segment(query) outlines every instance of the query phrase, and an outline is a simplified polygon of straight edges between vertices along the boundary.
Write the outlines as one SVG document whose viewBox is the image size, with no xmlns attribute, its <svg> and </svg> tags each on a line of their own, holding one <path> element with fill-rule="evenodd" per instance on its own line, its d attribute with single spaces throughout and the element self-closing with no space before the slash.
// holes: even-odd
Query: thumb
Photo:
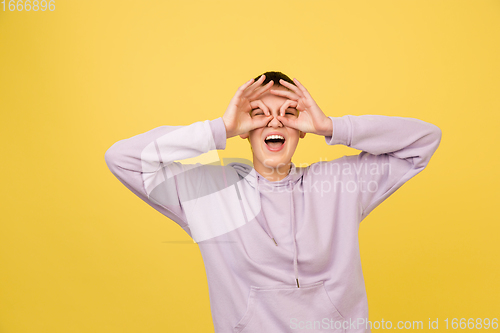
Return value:
<svg viewBox="0 0 500 333">
<path fill-rule="evenodd" d="M 255 119 L 253 120 L 253 124 L 254 128 L 258 128 L 266 126 L 272 118 L 272 115 L 270 115 L 263 117 L 259 117 L 259 119 Z"/>
<path fill-rule="evenodd" d="M 277 117 L 277 118 L 284 126 L 289 127 L 296 129 L 297 129 L 296 126 L 295 122 L 286 117 L 278 116 Z"/>
</svg>

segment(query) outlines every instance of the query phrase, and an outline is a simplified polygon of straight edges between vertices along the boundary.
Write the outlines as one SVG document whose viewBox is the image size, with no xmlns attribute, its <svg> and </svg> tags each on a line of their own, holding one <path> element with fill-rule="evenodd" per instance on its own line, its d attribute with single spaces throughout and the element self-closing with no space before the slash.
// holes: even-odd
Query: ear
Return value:
<svg viewBox="0 0 500 333">
<path fill-rule="evenodd" d="M 304 138 L 306 134 L 305 132 L 299 131 L 299 136 L 300 138 Z"/>
<path fill-rule="evenodd" d="M 247 139 L 249 137 L 249 133 L 248 132 L 246 133 L 238 135 L 243 139 Z"/>
</svg>

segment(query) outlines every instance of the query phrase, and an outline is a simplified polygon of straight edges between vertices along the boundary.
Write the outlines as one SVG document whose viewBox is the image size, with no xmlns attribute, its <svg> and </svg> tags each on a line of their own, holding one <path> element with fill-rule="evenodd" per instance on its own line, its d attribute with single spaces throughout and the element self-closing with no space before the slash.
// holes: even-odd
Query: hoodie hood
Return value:
<svg viewBox="0 0 500 333">
<path fill-rule="evenodd" d="M 278 181 L 271 181 L 267 179 L 255 170 L 253 167 L 243 163 L 234 162 L 229 164 L 227 164 L 235 169 L 239 176 L 246 180 L 256 191 L 260 202 L 261 198 L 262 184 L 276 188 L 285 187 L 289 194 L 291 211 L 290 214 L 290 220 L 294 252 L 293 265 L 296 283 L 298 288 L 300 287 L 299 283 L 298 264 L 298 253 L 296 239 L 296 231 L 295 210 L 293 194 L 294 194 L 295 185 L 302 182 L 303 178 L 303 168 L 297 169 L 292 161 L 289 173 L 282 179 Z M 279 246 L 271 231 L 267 220 L 263 215 L 263 210 L 257 215 L 256 219 L 272 241 L 273 241 L 276 246 Z"/>
</svg>

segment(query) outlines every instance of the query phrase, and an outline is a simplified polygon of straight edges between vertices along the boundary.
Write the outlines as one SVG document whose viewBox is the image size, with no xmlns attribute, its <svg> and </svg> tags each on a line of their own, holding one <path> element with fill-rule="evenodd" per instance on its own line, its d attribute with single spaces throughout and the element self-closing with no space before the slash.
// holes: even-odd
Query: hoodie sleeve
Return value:
<svg viewBox="0 0 500 333">
<path fill-rule="evenodd" d="M 197 189 L 199 179 L 204 171 L 201 163 L 189 164 L 177 162 L 181 160 L 201 160 L 200 155 L 205 154 L 204 160 L 209 162 L 218 162 L 218 154 L 213 150 L 226 148 L 226 129 L 222 117 L 212 120 L 199 121 L 187 126 L 161 126 L 141 134 L 114 143 L 105 153 L 105 161 L 109 169 L 118 180 L 141 199 L 158 211 L 178 224 L 191 236 L 191 232 L 183 208 L 182 202 L 189 199 Z"/>
<path fill-rule="evenodd" d="M 344 156 L 344 161 L 352 169 L 357 181 L 357 190 L 360 213 L 360 222 L 376 207 L 410 179 L 426 167 L 440 143 L 442 134 L 440 128 L 435 125 L 414 118 L 373 115 L 366 115 L 358 116 L 347 115 L 340 117 L 329 117 L 333 123 L 333 132 L 331 136 L 326 136 L 325 139 L 328 145 L 342 144 L 362 151 L 359 155 L 349 156 Z"/>
</svg>

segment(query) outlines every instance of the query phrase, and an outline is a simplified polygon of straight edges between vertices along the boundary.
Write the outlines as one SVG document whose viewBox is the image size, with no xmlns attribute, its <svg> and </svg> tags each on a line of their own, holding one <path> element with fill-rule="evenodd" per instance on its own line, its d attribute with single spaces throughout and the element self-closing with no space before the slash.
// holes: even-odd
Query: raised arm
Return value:
<svg viewBox="0 0 500 333">
<path fill-rule="evenodd" d="M 332 135 L 324 137 L 328 145 L 342 144 L 362 151 L 359 155 L 345 156 L 342 163 L 348 163 L 356 175 L 361 212 L 360 221 L 364 219 L 372 210 L 410 179 L 423 170 L 428 164 L 432 156 L 440 144 L 442 133 L 439 127 L 421 120 L 412 118 L 384 116 L 380 115 L 366 115 L 358 116 L 347 115 L 340 117 L 330 117 L 333 127 Z"/>
<path fill-rule="evenodd" d="M 116 142 L 105 152 L 105 160 L 108 167 L 120 182 L 149 205 L 177 223 L 193 238 L 192 232 L 183 204 L 204 195 L 218 191 L 236 181 L 235 178 L 227 179 L 223 169 L 209 164 L 219 164 L 218 154 L 213 150 L 225 148 L 227 138 L 240 134 L 265 125 L 267 118 L 257 120 L 250 117 L 249 113 L 253 107 L 262 106 L 262 102 L 255 99 L 273 85 L 272 81 L 262 87 L 263 76 L 255 82 L 251 80 L 239 87 L 223 116 L 215 119 L 197 122 L 187 126 L 161 126 L 144 133 Z"/>
<path fill-rule="evenodd" d="M 197 174 L 196 169 L 200 167 L 201 163 L 189 164 L 183 164 L 177 161 L 196 157 L 215 149 L 225 149 L 226 141 L 224 124 L 221 117 L 216 119 L 193 123 L 187 126 L 161 126 L 144 133 L 116 142 L 105 152 L 105 160 L 108 167 L 115 177 L 130 190 L 148 204 L 180 225 L 187 233 L 191 235 L 181 202 L 181 195 L 177 184 L 178 180 L 174 176 L 186 174 L 189 169 L 192 177 Z M 164 184 L 162 193 L 155 192 L 155 188 L 159 188 L 160 184 Z M 216 155 L 211 158 L 212 162 L 216 161 L 218 156 Z M 184 182 L 188 187 L 189 181 L 183 177 Z"/>
<path fill-rule="evenodd" d="M 293 91 L 286 91 L 270 90 L 274 94 L 289 98 L 281 110 L 285 110 L 287 106 L 296 107 L 299 112 L 299 117 L 295 118 L 277 117 L 285 125 L 305 132 L 325 136 L 325 140 L 329 145 L 342 144 L 362 151 L 359 155 L 345 156 L 342 160 L 342 166 L 346 162 L 350 170 L 354 170 L 357 186 L 358 201 L 360 206 L 360 222 L 379 204 L 393 193 L 407 181 L 425 168 L 441 141 L 441 130 L 435 125 L 414 118 L 394 117 L 378 115 L 368 115 L 358 116 L 346 115 L 342 117 L 327 117 L 319 107 L 305 87 L 295 78 L 295 86 L 281 79 L 280 83 Z M 329 163 L 339 163 L 337 160 Z"/>
</svg>

